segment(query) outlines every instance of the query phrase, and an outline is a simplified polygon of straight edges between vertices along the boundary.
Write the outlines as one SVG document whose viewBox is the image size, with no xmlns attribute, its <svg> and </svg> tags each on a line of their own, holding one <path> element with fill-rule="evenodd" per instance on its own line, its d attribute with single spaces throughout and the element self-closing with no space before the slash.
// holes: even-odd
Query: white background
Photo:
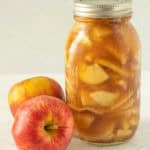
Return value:
<svg viewBox="0 0 150 150">
<path fill-rule="evenodd" d="M 0 94 L 0 108 L 0 116 L 2 116 L 0 120 L 0 150 L 17 150 L 11 135 L 11 127 L 14 119 L 11 116 L 8 105 L 7 100 L 8 91 L 13 84 L 34 74 L 38 73 L 44 75 L 49 75 L 61 83 L 62 87 L 64 84 L 64 78 L 61 74 L 64 69 L 64 48 L 66 39 L 69 31 L 73 23 L 72 4 L 72 0 L 0 0 Z M 138 131 L 134 139 L 127 143 L 126 144 L 115 147 L 100 148 L 102 150 L 149 150 L 150 148 L 149 138 L 150 132 L 150 113 L 149 109 L 150 103 L 149 85 L 150 79 L 150 72 L 145 72 L 142 76 L 142 96 L 141 119 L 141 123 Z M 150 52 L 149 39 L 150 31 L 150 0 L 134 0 L 134 12 L 133 21 L 140 36 L 142 44 L 143 70 L 147 70 L 150 69 Z M 68 150 L 76 150 L 77 145 L 79 150 L 98 150 L 99 148 L 73 139 Z M 30 75 L 13 75 L 11 74 L 28 74 Z M 42 74 L 47 73 L 49 74 Z"/>
<path fill-rule="evenodd" d="M 4 74 L 12 73 L 10 74 L 25 73 L 40 73 L 63 72 L 64 68 L 64 48 L 66 39 L 69 32 L 73 23 L 72 4 L 72 0 L 8 0 L 0 0 L 0 74 Z M 134 0 L 134 11 L 133 22 L 140 36 L 142 44 L 143 69 L 145 70 L 150 69 L 150 48 L 149 44 L 150 26 L 150 0 Z"/>
</svg>

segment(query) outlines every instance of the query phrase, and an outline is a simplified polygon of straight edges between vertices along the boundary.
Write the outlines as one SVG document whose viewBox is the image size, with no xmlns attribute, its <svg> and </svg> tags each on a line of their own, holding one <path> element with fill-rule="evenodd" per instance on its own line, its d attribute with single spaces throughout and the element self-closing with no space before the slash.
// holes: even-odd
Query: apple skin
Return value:
<svg viewBox="0 0 150 150">
<path fill-rule="evenodd" d="M 8 100 L 9 106 L 13 116 L 15 116 L 15 114 L 18 108 L 26 101 L 36 96 L 45 95 L 47 95 L 57 97 L 61 99 L 64 99 L 64 94 L 62 89 L 58 82 L 50 78 L 46 77 L 39 76 L 37 77 L 33 77 L 22 81 L 18 83 L 14 84 L 10 90 L 8 96 Z"/>
<path fill-rule="evenodd" d="M 18 110 L 15 117 L 14 123 L 12 129 L 12 134 L 14 138 L 16 144 L 19 150 L 66 150 L 73 134 L 74 126 L 74 122 L 72 113 L 70 109 L 64 102 L 57 98 L 49 96 L 45 96 L 43 95 L 31 99 L 31 100 L 24 103 Z M 47 127 L 47 131 L 45 127 Z M 49 130 L 48 128 L 49 125 Z"/>
</svg>

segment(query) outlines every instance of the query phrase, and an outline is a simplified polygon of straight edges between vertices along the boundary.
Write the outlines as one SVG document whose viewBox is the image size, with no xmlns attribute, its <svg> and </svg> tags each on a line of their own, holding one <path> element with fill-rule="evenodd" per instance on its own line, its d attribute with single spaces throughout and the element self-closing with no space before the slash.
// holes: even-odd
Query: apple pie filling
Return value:
<svg viewBox="0 0 150 150">
<path fill-rule="evenodd" d="M 130 18 L 114 19 L 89 19 L 80 17 L 76 17 L 76 22 L 70 34 L 66 47 L 66 53 L 65 57 L 66 65 L 66 93 L 67 103 L 73 111 L 76 127 L 76 135 L 82 139 L 93 142 L 107 143 L 120 142 L 124 141 L 132 137 L 134 134 L 138 125 L 139 119 L 140 96 L 139 92 L 140 86 L 140 60 L 139 55 L 140 51 L 140 47 L 136 32 L 133 27 L 129 22 Z"/>
</svg>

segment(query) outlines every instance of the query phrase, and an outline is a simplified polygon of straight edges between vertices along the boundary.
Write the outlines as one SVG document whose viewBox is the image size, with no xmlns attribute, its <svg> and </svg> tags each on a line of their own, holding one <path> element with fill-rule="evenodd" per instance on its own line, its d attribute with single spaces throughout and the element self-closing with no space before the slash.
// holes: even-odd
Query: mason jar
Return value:
<svg viewBox="0 0 150 150">
<path fill-rule="evenodd" d="M 139 123 L 140 105 L 140 42 L 136 31 L 130 21 L 132 14 L 132 0 L 108 0 L 110 1 L 102 0 L 75 0 L 74 11 L 74 16 L 75 22 L 68 38 L 65 51 L 66 97 L 67 103 L 72 110 L 75 122 L 75 136 L 79 137 L 80 139 L 94 143 L 105 145 L 116 144 L 124 142 L 130 139 L 134 135 Z"/>
</svg>

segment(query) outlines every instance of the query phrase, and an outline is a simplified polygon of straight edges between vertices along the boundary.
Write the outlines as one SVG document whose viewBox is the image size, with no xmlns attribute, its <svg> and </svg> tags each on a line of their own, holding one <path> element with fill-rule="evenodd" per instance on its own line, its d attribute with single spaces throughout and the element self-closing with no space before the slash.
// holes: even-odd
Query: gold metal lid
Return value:
<svg viewBox="0 0 150 150">
<path fill-rule="evenodd" d="M 77 16 L 92 18 L 115 18 L 131 16 L 132 14 L 132 0 L 74 0 L 74 15 Z"/>
</svg>

